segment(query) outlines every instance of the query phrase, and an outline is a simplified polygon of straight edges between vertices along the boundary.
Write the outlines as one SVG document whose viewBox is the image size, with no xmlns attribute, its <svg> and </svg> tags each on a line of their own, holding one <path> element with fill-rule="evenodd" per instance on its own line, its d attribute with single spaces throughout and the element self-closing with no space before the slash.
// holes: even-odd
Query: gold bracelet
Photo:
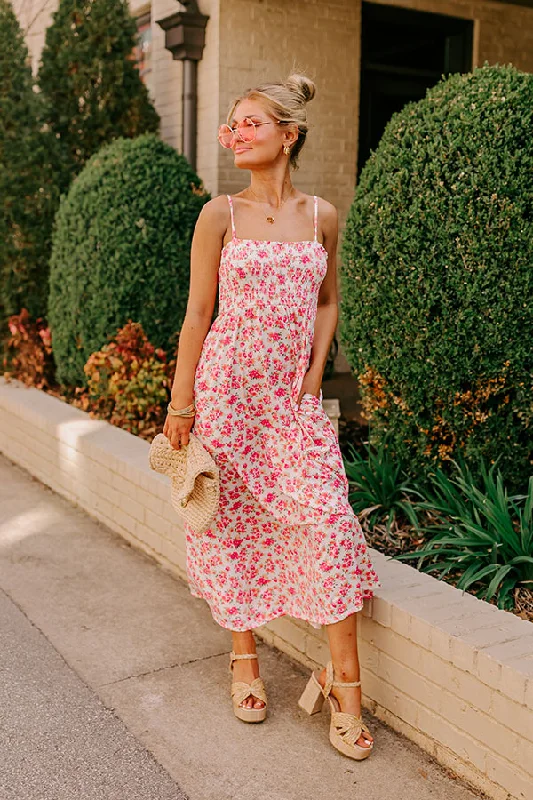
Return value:
<svg viewBox="0 0 533 800">
<path fill-rule="evenodd" d="M 171 402 L 168 403 L 167 410 L 170 416 L 190 417 L 195 416 L 195 405 L 194 400 L 191 404 L 183 409 L 177 410 L 172 407 Z"/>
</svg>

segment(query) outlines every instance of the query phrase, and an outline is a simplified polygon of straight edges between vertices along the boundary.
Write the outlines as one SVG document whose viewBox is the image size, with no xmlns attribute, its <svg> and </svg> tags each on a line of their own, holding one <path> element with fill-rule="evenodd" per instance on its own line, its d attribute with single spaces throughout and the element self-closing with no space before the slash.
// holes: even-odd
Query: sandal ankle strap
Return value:
<svg viewBox="0 0 533 800">
<path fill-rule="evenodd" d="M 256 658 L 258 657 L 257 653 L 237 654 L 232 651 L 231 650 L 230 656 L 232 660 L 247 659 L 251 659 Z"/>
<path fill-rule="evenodd" d="M 361 681 L 348 682 L 336 681 L 334 679 L 334 670 L 332 661 L 330 659 L 326 666 L 326 678 L 324 687 L 322 691 L 325 697 L 328 696 L 333 686 L 345 687 L 356 687 L 361 685 Z"/>
<path fill-rule="evenodd" d="M 237 654 L 233 651 L 230 652 L 230 662 L 229 669 L 231 673 L 233 669 L 233 662 L 236 660 L 247 659 L 251 659 L 258 658 L 257 653 Z"/>
<path fill-rule="evenodd" d="M 356 687 L 361 685 L 361 681 L 349 682 L 347 682 L 333 681 L 331 685 L 333 686 L 346 687 Z"/>
</svg>

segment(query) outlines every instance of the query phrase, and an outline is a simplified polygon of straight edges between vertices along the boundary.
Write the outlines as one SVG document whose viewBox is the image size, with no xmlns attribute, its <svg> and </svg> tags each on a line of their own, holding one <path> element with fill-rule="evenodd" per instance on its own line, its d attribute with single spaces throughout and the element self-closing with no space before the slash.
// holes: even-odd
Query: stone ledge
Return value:
<svg viewBox="0 0 533 800">
<path fill-rule="evenodd" d="M 364 606 L 359 619 L 359 646 L 364 706 L 477 788 L 496 800 L 525 800 L 533 781 L 533 625 L 372 549 L 370 554 L 383 586 Z M 168 571 L 186 580 L 186 543 L 180 520 L 169 503 L 169 480 L 148 468 L 149 443 L 40 391 L 0 378 L 0 451 L 37 478 L 157 560 Z M 285 616 L 259 628 L 256 635 L 311 668 L 324 665 L 329 656 L 325 629 L 316 630 L 305 622 Z M 326 400 L 323 406 L 336 424 L 336 401 Z"/>
</svg>

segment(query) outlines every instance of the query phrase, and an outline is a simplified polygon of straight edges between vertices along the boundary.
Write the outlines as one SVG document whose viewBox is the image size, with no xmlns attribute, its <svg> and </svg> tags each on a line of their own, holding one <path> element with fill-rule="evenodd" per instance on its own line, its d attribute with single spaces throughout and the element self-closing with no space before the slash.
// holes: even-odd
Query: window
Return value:
<svg viewBox="0 0 533 800">
<path fill-rule="evenodd" d="M 137 19 L 138 37 L 138 41 L 135 50 L 135 58 L 139 71 L 141 79 L 145 84 L 152 99 L 153 99 L 153 87 L 152 54 L 152 38 L 151 13 L 147 12 Z"/>
<path fill-rule="evenodd" d="M 360 98 L 358 176 L 372 149 L 376 148 L 386 125 L 393 113 L 400 110 L 407 102 L 416 101 L 424 97 L 427 89 L 438 82 L 441 76 L 456 72 L 468 72 L 472 67 L 472 51 L 473 25 L 472 21 L 439 14 L 363 2 L 362 11 L 361 93 Z"/>
</svg>

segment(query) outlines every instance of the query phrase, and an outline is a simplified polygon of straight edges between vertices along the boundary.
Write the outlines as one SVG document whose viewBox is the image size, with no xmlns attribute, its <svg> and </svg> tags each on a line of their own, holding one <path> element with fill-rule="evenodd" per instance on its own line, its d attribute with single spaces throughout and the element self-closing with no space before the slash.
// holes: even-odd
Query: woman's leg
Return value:
<svg viewBox="0 0 533 800">
<path fill-rule="evenodd" d="M 258 659 L 240 659 L 233 662 L 233 680 L 251 683 L 253 679 L 259 677 L 259 668 Z M 233 651 L 237 654 L 256 653 L 256 646 L 253 634 L 251 630 L 243 632 L 232 631 L 232 635 Z M 265 706 L 264 702 L 253 696 L 250 696 L 242 702 L 243 707 L 250 708 L 261 708 Z"/>
<path fill-rule="evenodd" d="M 351 682 L 360 680 L 360 668 L 357 647 L 357 613 L 353 613 L 343 620 L 326 626 L 334 672 L 334 680 Z M 361 686 L 348 688 L 333 687 L 331 692 L 339 702 L 341 711 L 359 716 L 361 715 Z M 365 731 L 357 740 L 357 744 L 363 747 L 369 747 L 367 741 L 372 741 L 373 737 Z M 324 667 L 319 677 L 319 681 L 324 687 L 326 671 Z"/>
</svg>

